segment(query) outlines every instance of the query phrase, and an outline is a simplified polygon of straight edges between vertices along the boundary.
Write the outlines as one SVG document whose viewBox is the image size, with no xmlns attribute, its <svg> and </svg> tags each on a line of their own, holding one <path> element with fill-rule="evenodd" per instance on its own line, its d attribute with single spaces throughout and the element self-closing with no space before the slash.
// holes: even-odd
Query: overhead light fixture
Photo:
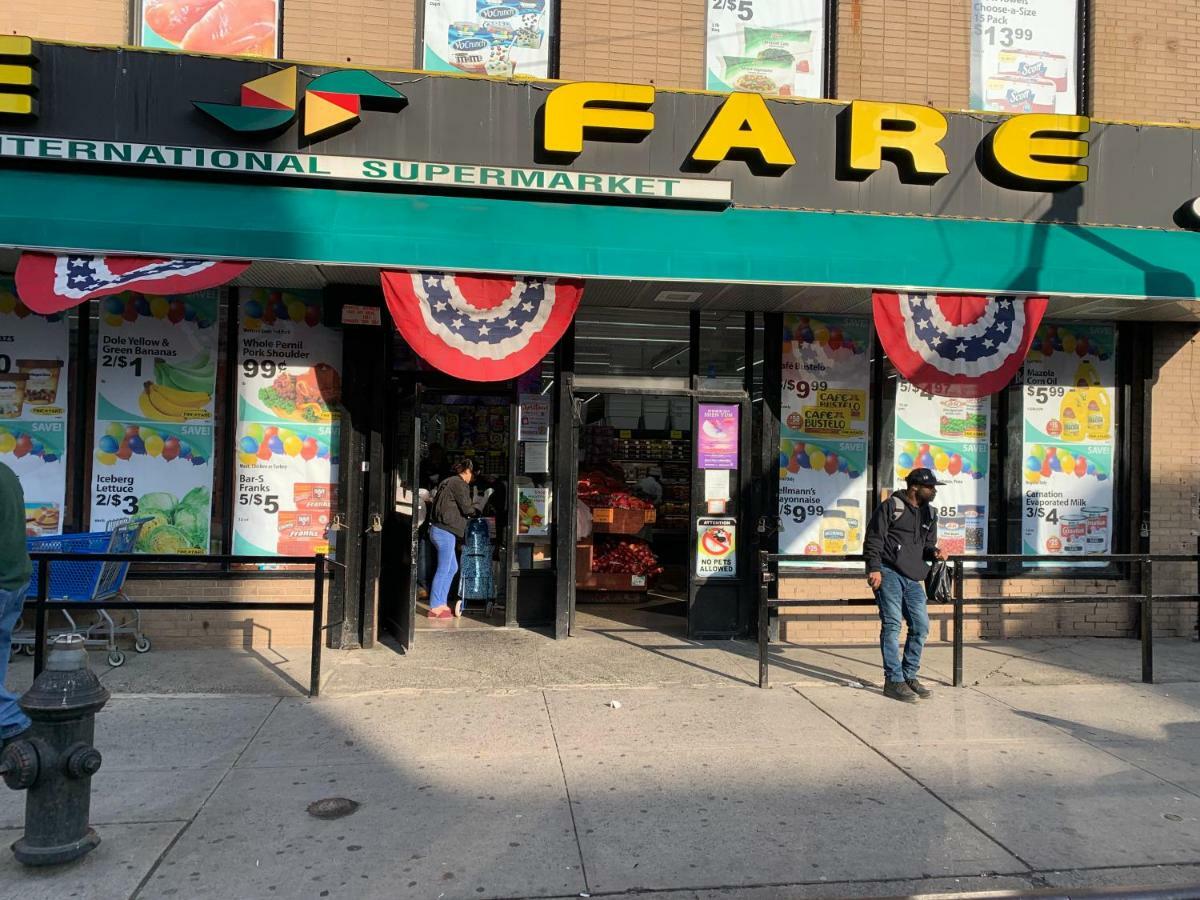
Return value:
<svg viewBox="0 0 1200 900">
<path fill-rule="evenodd" d="M 702 292 L 697 291 L 693 292 L 673 290 L 666 290 L 658 293 L 654 299 L 655 303 L 675 305 L 689 305 L 694 303 L 702 296 Z"/>
</svg>

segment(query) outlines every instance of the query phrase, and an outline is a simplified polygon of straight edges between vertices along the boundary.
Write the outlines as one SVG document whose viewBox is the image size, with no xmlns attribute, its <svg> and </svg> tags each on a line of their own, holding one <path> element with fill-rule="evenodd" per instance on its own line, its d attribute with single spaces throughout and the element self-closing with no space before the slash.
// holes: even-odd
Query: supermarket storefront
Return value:
<svg viewBox="0 0 1200 900">
<path fill-rule="evenodd" d="M 742 634 L 751 626 L 751 551 L 762 545 L 815 556 L 858 550 L 865 512 L 907 467 L 931 464 L 955 485 L 942 518 L 961 552 L 1058 548 L 1068 557 L 1135 548 L 1153 532 L 1151 402 L 1156 354 L 1195 336 L 1197 282 L 1189 131 L 1055 117 L 958 115 L 898 104 L 782 102 L 620 85 L 551 85 L 304 66 L 38 44 L 25 57 L 37 72 L 36 109 L 6 116 L 0 134 L 0 270 L 17 272 L 21 251 L 248 261 L 231 282 L 205 293 L 114 295 L 45 319 L 28 315 L 16 289 L 0 295 L 13 391 L 56 377 L 53 401 L 23 396 L 0 450 L 32 485 L 31 530 L 88 530 L 136 510 L 155 519 L 148 546 L 159 552 L 292 552 L 329 544 L 346 567 L 329 600 L 339 646 L 369 644 L 386 631 L 411 644 L 420 610 L 420 545 L 413 499 L 436 470 L 429 447 L 470 452 L 507 496 L 497 512 L 495 575 L 505 602 L 494 623 L 570 630 L 576 601 L 601 591 L 655 591 L 682 608 L 692 637 Z M 579 310 L 523 373 L 484 383 L 444 369 L 392 326 L 380 270 L 498 274 L 583 282 Z M 1020 380 L 971 403 L 941 401 L 913 389 L 883 350 L 872 312 L 894 292 L 1050 298 Z M 288 573 L 253 571 L 222 578 L 232 597 L 283 589 Z M 162 624 L 183 640 L 225 640 L 212 619 Z M 852 574 L 818 569 L 809 589 L 843 593 Z M 592 542 L 578 541 L 577 495 L 591 508 Z M 1100 591 L 1120 576 L 1088 570 Z M 1020 580 L 996 572 L 997 591 Z"/>
</svg>

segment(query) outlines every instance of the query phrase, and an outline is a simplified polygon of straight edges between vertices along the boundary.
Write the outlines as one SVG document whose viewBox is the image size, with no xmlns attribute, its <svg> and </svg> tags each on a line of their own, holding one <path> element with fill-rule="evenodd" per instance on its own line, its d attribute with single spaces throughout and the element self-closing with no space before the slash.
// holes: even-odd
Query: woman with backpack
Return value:
<svg viewBox="0 0 1200 900">
<path fill-rule="evenodd" d="M 465 535 L 468 518 L 479 514 L 492 493 L 491 488 L 473 500 L 470 485 L 475 475 L 472 459 L 462 458 L 453 465 L 454 473 L 440 482 L 433 494 L 429 536 L 437 551 L 437 567 L 431 584 L 429 618 L 450 618 L 462 616 L 462 599 L 455 600 L 452 609 L 448 604 L 449 588 L 458 569 L 456 545 Z"/>
</svg>

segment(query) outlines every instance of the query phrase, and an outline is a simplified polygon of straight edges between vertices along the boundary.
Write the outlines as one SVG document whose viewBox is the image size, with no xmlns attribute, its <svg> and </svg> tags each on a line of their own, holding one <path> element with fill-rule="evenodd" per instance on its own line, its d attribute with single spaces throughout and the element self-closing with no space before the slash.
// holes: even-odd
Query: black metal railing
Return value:
<svg viewBox="0 0 1200 900">
<path fill-rule="evenodd" d="M 951 568 L 953 595 L 950 603 L 929 605 L 951 608 L 952 615 L 953 683 L 955 687 L 963 687 L 964 606 L 1045 605 L 1068 603 L 1137 603 L 1140 607 L 1139 625 L 1141 648 L 1142 682 L 1154 683 L 1153 628 L 1155 604 L 1163 602 L 1200 602 L 1200 545 L 1195 554 L 1120 554 L 1094 555 L 1066 560 L 1060 555 L 993 554 L 951 557 L 948 561 Z M 981 576 L 981 572 L 966 568 L 995 562 L 1007 564 L 1054 563 L 1059 565 L 1075 563 L 1127 564 L 1138 573 L 1135 592 L 1126 594 L 1064 593 L 1024 596 L 965 596 L 965 582 L 968 575 Z M 822 556 L 818 560 L 811 556 L 776 554 L 759 551 L 758 645 L 759 687 L 769 687 L 770 610 L 785 607 L 835 607 L 858 606 L 874 609 L 873 601 L 861 598 L 781 599 L 771 595 L 771 585 L 779 583 L 781 577 L 791 580 L 828 576 L 829 572 L 804 568 L 780 571 L 780 564 L 798 563 L 819 564 L 853 562 L 862 565 L 863 556 Z M 1189 563 L 1197 565 L 1197 589 L 1194 594 L 1165 593 L 1154 590 L 1154 565 L 1166 563 Z M 1200 640 L 1200 610 L 1198 606 L 1196 630 Z"/>
<path fill-rule="evenodd" d="M 341 565 L 321 554 L 310 557 L 209 555 L 192 556 L 118 553 L 34 552 L 29 555 L 37 565 L 37 596 L 27 599 L 25 609 L 34 616 L 34 677 L 42 673 L 47 641 L 47 613 L 60 610 L 75 613 L 92 609 L 139 611 L 279 611 L 310 612 L 312 617 L 309 697 L 319 696 L 324 630 L 340 623 L 324 624 L 324 601 L 326 576 L 331 567 Z M 312 601 L 164 600 L 153 599 L 49 600 L 51 566 L 62 562 L 168 564 L 173 578 L 194 577 L 198 579 L 211 579 L 229 575 L 229 566 L 264 564 L 293 567 L 292 571 L 299 575 L 311 568 L 313 585 Z M 222 566 L 223 569 L 203 568 L 207 566 Z"/>
</svg>

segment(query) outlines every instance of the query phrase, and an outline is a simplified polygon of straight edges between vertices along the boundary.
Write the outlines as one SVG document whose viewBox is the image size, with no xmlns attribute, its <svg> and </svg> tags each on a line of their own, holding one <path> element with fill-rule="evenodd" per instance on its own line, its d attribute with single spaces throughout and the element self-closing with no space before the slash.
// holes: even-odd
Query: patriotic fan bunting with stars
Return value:
<svg viewBox="0 0 1200 900">
<path fill-rule="evenodd" d="M 583 288 L 582 281 L 560 278 L 452 274 L 433 271 L 386 271 L 381 274 L 385 296 L 396 326 L 415 353 L 439 370 L 462 379 L 482 382 L 508 380 L 529 371 L 550 351 L 565 332 L 578 308 Z"/>
<path fill-rule="evenodd" d="M 874 292 L 873 297 L 874 325 L 888 357 L 905 380 L 932 394 L 965 398 L 985 397 L 1001 390 L 1014 378 L 1024 361 L 1047 305 L 1046 298 L 1021 298 L 997 296 Z"/>
<path fill-rule="evenodd" d="M 130 291 L 159 295 L 189 293 L 220 286 L 237 277 L 248 268 L 250 262 L 225 262 L 187 258 L 181 259 L 83 255 L 79 254 L 57 255 L 34 252 L 22 252 L 16 268 L 15 277 L 18 295 L 23 303 L 33 312 L 49 315 L 77 306 L 89 300 Z"/>
</svg>

